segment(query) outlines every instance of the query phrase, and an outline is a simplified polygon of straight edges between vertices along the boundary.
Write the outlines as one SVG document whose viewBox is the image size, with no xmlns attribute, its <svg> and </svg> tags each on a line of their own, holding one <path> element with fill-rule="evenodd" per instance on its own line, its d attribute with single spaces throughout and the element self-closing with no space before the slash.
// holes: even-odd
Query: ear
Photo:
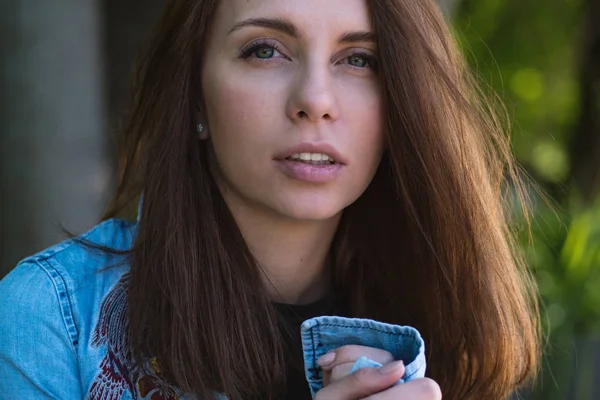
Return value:
<svg viewBox="0 0 600 400">
<path fill-rule="evenodd" d="M 196 129 L 198 136 L 199 140 L 207 140 L 209 137 L 207 124 L 204 117 L 203 118 L 203 113 L 201 111 L 200 104 L 197 104 L 196 107 L 195 119 L 196 123 Z"/>
<path fill-rule="evenodd" d="M 205 124 L 201 123 L 197 123 L 196 127 L 198 134 L 198 138 L 201 140 L 207 140 L 209 137 L 208 130 Z"/>
<path fill-rule="evenodd" d="M 207 131 L 204 131 L 203 133 L 199 135 L 199 139 L 202 140 L 206 140 L 210 137 L 209 136 Z"/>
</svg>

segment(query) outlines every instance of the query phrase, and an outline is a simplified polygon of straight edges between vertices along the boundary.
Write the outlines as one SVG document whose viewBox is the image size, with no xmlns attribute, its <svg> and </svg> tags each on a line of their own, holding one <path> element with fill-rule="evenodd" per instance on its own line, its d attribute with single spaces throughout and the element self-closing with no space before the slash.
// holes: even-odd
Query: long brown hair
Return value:
<svg viewBox="0 0 600 400">
<path fill-rule="evenodd" d="M 461 59 L 437 5 L 428 0 L 370 0 L 369 4 L 379 44 L 379 71 L 385 105 L 387 150 L 370 188 L 345 211 L 331 251 L 335 257 L 335 283 L 347 300 L 351 315 L 416 327 L 424 336 L 427 345 L 428 375 L 438 382 L 446 399 L 503 399 L 535 373 L 539 357 L 538 313 L 535 286 L 516 253 L 508 226 L 503 195 L 507 181 L 518 194 L 520 186 L 505 130 Z M 169 1 L 164 16 L 147 52 L 141 57 L 135 78 L 133 103 L 120 154 L 120 185 L 106 217 L 115 216 L 143 192 L 144 198 L 138 236 L 131 252 L 130 335 L 137 360 L 155 355 L 175 385 L 205 397 L 218 390 L 234 400 L 272 391 L 283 381 L 284 361 L 275 311 L 261 280 L 258 267 L 210 175 L 206 158 L 206 144 L 196 138 L 194 113 L 201 95 L 200 75 L 204 43 L 218 2 L 214 0 Z"/>
</svg>

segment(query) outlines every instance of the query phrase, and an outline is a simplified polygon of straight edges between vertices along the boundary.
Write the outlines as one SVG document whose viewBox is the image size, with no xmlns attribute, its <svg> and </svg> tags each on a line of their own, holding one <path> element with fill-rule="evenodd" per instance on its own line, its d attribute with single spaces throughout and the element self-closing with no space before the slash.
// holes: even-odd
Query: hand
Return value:
<svg viewBox="0 0 600 400">
<path fill-rule="evenodd" d="M 418 379 L 389 388 L 401 377 L 404 372 L 404 368 L 400 367 L 387 374 L 382 374 L 384 366 L 379 369 L 373 368 L 363 368 L 344 378 L 320 390 L 316 395 L 314 400 L 427 400 L 441 400 L 442 396 L 441 391 L 436 382 L 428 378 Z"/>
<path fill-rule="evenodd" d="M 355 363 L 360 357 L 365 356 L 374 361 L 378 362 L 383 365 L 393 362 L 394 358 L 391 353 L 380 349 L 370 347 L 355 345 L 346 345 L 338 348 L 325 354 L 316 361 L 323 370 L 323 384 L 326 386 L 347 376 Z"/>
<path fill-rule="evenodd" d="M 344 346 L 321 357 L 318 361 L 324 372 L 324 387 L 316 395 L 315 400 L 355 400 L 359 399 L 382 400 L 438 400 L 442 398 L 441 391 L 436 382 L 427 378 L 419 379 L 392 387 L 404 374 L 405 370 L 403 361 L 394 361 L 390 353 L 382 350 L 361 346 Z M 380 368 L 364 368 L 352 374 L 347 375 L 354 363 L 360 356 L 365 356 L 384 365 Z"/>
</svg>

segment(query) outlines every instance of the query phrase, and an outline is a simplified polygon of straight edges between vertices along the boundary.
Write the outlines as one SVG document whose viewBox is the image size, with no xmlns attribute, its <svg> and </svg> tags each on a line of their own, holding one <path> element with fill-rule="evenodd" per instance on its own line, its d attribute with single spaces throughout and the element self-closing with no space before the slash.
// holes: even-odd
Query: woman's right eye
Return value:
<svg viewBox="0 0 600 400">
<path fill-rule="evenodd" d="M 272 47 L 268 47 L 264 46 L 260 48 L 258 48 L 255 52 L 254 50 L 254 54 L 257 58 L 266 59 L 271 58 L 273 57 L 275 53 L 275 49 Z"/>
<path fill-rule="evenodd" d="M 241 58 L 248 58 L 252 57 L 265 60 L 278 57 L 284 57 L 278 50 L 276 44 L 266 43 L 256 43 L 242 50 L 241 54 Z"/>
</svg>

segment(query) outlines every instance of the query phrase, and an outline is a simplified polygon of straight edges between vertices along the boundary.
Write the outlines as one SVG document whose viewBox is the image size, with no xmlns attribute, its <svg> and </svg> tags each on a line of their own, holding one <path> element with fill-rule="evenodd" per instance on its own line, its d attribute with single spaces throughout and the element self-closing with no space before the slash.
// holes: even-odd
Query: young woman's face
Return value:
<svg viewBox="0 0 600 400">
<path fill-rule="evenodd" d="M 199 122 L 205 122 L 214 156 L 213 174 L 226 199 L 265 209 L 286 217 L 297 219 L 326 219 L 335 216 L 362 194 L 375 174 L 383 153 L 382 104 L 377 75 L 377 53 L 367 6 L 365 0 L 223 0 L 215 17 L 204 57 L 202 82 L 206 111 Z"/>
</svg>

